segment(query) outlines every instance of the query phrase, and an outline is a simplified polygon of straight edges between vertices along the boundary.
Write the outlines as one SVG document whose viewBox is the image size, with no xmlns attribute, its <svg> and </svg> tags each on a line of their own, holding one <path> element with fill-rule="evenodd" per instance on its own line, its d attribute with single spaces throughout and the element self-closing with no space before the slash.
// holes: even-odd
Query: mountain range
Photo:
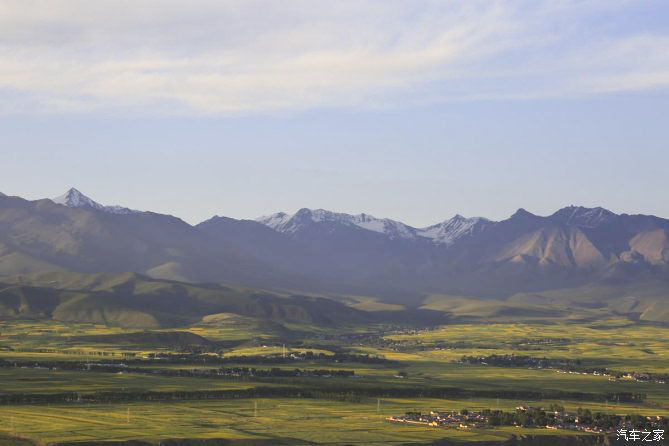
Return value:
<svg viewBox="0 0 669 446">
<path fill-rule="evenodd" d="M 173 216 L 132 210 L 121 206 L 103 206 L 73 188 L 58 198 L 32 201 L 0 194 L 0 278 L 51 272 L 97 274 L 139 273 L 148 280 L 167 280 L 185 283 L 215 283 L 281 292 L 327 295 L 371 296 L 381 302 L 418 307 L 431 295 L 467 296 L 476 299 L 503 299 L 524 293 L 598 285 L 652 284 L 662 297 L 669 288 L 669 220 L 649 215 L 616 214 L 603 208 L 565 207 L 548 216 L 539 216 L 522 209 L 503 221 L 456 216 L 426 228 L 416 228 L 394 220 L 377 218 L 367 214 L 352 215 L 319 209 L 301 209 L 293 214 L 279 213 L 247 221 L 218 216 L 193 226 Z"/>
<path fill-rule="evenodd" d="M 381 219 L 365 214 L 352 215 L 341 213 L 337 213 L 321 209 L 314 210 L 302 209 L 295 214 L 291 215 L 282 212 L 256 219 L 259 222 L 282 234 L 290 234 L 299 232 L 305 224 L 318 223 L 328 223 L 344 225 L 363 229 L 382 234 L 391 239 L 401 239 L 430 241 L 436 244 L 451 245 L 462 237 L 476 233 L 493 223 L 482 217 L 467 218 L 457 215 L 446 221 L 424 228 L 415 228 L 398 221 L 385 218 Z"/>
</svg>

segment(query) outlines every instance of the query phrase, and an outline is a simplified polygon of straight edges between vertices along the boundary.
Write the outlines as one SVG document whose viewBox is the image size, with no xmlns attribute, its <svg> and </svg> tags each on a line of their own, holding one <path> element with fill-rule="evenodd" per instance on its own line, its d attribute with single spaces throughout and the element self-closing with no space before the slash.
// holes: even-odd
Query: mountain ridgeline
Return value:
<svg viewBox="0 0 669 446">
<path fill-rule="evenodd" d="M 521 209 L 506 220 L 496 222 L 481 218 L 456 217 L 425 228 L 415 228 L 390 219 L 378 219 L 367 214 L 351 215 L 320 210 L 302 209 L 293 214 L 280 213 L 248 221 L 217 216 L 194 226 L 172 216 L 99 204 L 74 189 L 59 198 L 32 201 L 0 194 L 0 276 L 11 278 L 48 273 L 139 273 L 148 280 L 179 281 L 185 283 L 213 283 L 281 292 L 373 296 L 382 301 L 419 307 L 427 295 L 469 296 L 475 298 L 507 298 L 522 293 L 541 293 L 549 290 L 593 286 L 628 286 L 635 284 L 651 284 L 661 298 L 669 288 L 669 220 L 647 215 L 618 215 L 601 208 L 566 207 L 549 216 L 538 216 Z M 61 302 L 62 290 L 46 300 Z M 221 306 L 193 313 L 221 310 Z"/>
</svg>

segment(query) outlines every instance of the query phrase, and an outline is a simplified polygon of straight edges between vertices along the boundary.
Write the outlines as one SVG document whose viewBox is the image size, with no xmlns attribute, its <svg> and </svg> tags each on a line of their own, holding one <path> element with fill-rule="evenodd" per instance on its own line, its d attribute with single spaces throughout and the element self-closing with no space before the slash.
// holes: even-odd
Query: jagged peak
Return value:
<svg viewBox="0 0 669 446">
<path fill-rule="evenodd" d="M 262 216 L 254 220 L 266 226 L 279 232 L 284 232 L 284 226 L 290 221 L 293 216 L 288 214 L 284 212 L 279 212 L 274 214 Z"/>
<path fill-rule="evenodd" d="M 84 197 L 90 199 L 90 198 L 86 196 L 80 191 L 74 187 L 72 187 L 61 196 L 71 198 L 80 197 Z"/>
<path fill-rule="evenodd" d="M 105 207 L 85 195 L 76 188 L 72 187 L 67 191 L 63 194 L 51 200 L 54 202 L 72 208 L 89 207 L 100 210 Z"/>
<path fill-rule="evenodd" d="M 308 208 L 301 208 L 294 214 L 297 215 L 311 215 L 315 213 L 321 213 L 326 212 L 322 209 L 320 209 L 312 210 Z"/>
<path fill-rule="evenodd" d="M 531 213 L 523 208 L 519 208 L 510 218 L 512 219 L 525 218 L 530 218 L 537 217 L 536 215 Z"/>
<path fill-rule="evenodd" d="M 468 218 L 458 214 L 451 218 L 442 222 L 419 230 L 417 235 L 430 239 L 436 244 L 450 245 L 454 243 L 465 236 L 472 235 L 479 232 L 494 223 L 483 217 L 472 217 Z"/>
<path fill-rule="evenodd" d="M 74 187 L 71 187 L 66 193 L 65 195 L 83 195 L 79 190 Z"/>
<path fill-rule="evenodd" d="M 587 207 L 570 205 L 557 211 L 549 217 L 552 220 L 564 224 L 572 226 L 589 227 L 595 227 L 617 216 L 618 215 L 602 207 L 587 208 Z"/>
<path fill-rule="evenodd" d="M 605 208 L 599 206 L 593 207 L 589 207 L 570 205 L 560 209 L 553 214 L 554 215 L 562 213 L 574 213 L 579 214 L 587 212 L 592 212 L 603 213 L 613 215 L 617 215 L 609 210 Z"/>
<path fill-rule="evenodd" d="M 465 223 L 490 222 L 492 221 L 484 217 L 466 217 L 459 214 L 455 214 L 454 216 L 441 222 L 419 229 L 422 230 L 427 230 L 432 228 L 448 226 Z"/>
<path fill-rule="evenodd" d="M 72 187 L 62 195 L 52 199 L 54 203 L 66 206 L 72 208 L 86 208 L 98 210 L 109 213 L 116 214 L 135 214 L 141 212 L 117 205 L 105 206 L 93 200 L 74 187 Z"/>
</svg>

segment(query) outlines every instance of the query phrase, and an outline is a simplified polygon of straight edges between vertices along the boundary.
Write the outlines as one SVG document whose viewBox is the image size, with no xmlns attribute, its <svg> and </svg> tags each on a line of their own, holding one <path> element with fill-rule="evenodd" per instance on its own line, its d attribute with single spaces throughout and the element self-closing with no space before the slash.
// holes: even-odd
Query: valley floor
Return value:
<svg viewBox="0 0 669 446">
<path fill-rule="evenodd" d="M 6 320 L 0 324 L 0 434 L 0 444 L 55 444 L 134 440 L 154 444 L 183 440 L 181 444 L 237 444 L 242 445 L 297 444 L 362 445 L 449 444 L 487 442 L 503 444 L 513 438 L 526 438 L 522 444 L 595 444 L 597 435 L 567 430 L 548 429 L 531 425 L 442 429 L 387 421 L 407 413 L 499 410 L 513 413 L 519 405 L 544 409 L 558 405 L 571 412 L 586 408 L 591 413 L 616 414 L 644 424 L 651 416 L 658 424 L 669 417 L 669 384 L 621 377 L 621 373 L 669 375 L 669 328 L 614 320 L 596 323 L 524 323 L 447 325 L 430 329 L 382 326 L 366 329 L 359 327 L 325 331 L 312 327 L 291 327 L 307 334 L 299 340 L 269 331 L 259 332 L 257 323 L 245 330 L 242 322 L 232 317 L 177 330 L 199 336 L 174 335 L 175 330 L 155 330 L 150 333 L 86 324 Z M 192 345 L 201 337 L 212 342 L 205 345 Z M 591 373 L 593 368 L 612 372 L 606 375 Z M 479 358 L 475 363 L 462 362 L 462 357 Z"/>
</svg>

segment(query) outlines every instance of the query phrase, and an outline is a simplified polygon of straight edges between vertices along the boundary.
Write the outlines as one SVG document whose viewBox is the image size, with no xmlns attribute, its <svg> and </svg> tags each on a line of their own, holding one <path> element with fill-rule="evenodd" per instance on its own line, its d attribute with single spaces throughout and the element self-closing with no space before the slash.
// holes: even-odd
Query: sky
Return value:
<svg viewBox="0 0 669 446">
<path fill-rule="evenodd" d="M 216 1 L 150 1 L 0 0 L 0 192 L 32 199 L 55 197 L 74 186 L 98 202 L 172 214 L 194 224 L 215 215 L 246 218 L 307 207 L 393 218 L 420 228 L 457 214 L 503 219 L 521 207 L 543 216 L 567 205 L 602 206 L 615 212 L 669 215 L 669 3 L 664 0 L 498 0 Z"/>
</svg>

